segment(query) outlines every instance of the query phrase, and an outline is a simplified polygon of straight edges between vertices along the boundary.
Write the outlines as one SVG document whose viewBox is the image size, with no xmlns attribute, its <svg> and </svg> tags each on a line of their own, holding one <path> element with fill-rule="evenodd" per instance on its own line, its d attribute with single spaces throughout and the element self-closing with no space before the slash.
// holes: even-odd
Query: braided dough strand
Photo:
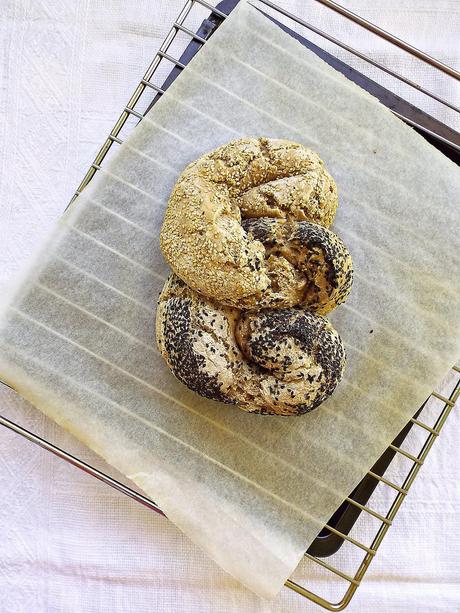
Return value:
<svg viewBox="0 0 460 613">
<path fill-rule="evenodd" d="M 174 375 L 192 390 L 207 398 L 237 405 L 245 411 L 265 414 L 298 415 L 311 411 L 321 404 L 334 390 L 341 378 L 345 362 L 345 351 L 339 335 L 325 318 L 300 308 L 245 312 L 221 305 L 195 292 L 173 274 L 166 283 L 160 296 L 157 312 L 157 338 L 160 351 Z"/>
</svg>

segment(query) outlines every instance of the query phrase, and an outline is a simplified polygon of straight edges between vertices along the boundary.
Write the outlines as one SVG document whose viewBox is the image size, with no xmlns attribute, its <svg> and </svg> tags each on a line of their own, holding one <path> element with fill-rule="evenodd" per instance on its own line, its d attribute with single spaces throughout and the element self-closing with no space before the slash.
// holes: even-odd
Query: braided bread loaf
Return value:
<svg viewBox="0 0 460 613">
<path fill-rule="evenodd" d="M 323 316 L 347 298 L 352 284 L 352 261 L 345 244 L 327 227 L 332 223 L 337 206 L 337 187 L 317 154 L 299 144 L 284 140 L 247 138 L 228 143 L 189 165 L 178 179 L 170 198 L 160 236 L 162 250 L 174 273 L 165 284 L 158 303 L 156 329 L 159 349 L 174 375 L 191 389 L 205 397 L 237 405 L 245 411 L 267 414 L 299 415 L 314 409 L 332 393 L 341 378 L 345 362 L 344 346 L 338 334 Z"/>
</svg>

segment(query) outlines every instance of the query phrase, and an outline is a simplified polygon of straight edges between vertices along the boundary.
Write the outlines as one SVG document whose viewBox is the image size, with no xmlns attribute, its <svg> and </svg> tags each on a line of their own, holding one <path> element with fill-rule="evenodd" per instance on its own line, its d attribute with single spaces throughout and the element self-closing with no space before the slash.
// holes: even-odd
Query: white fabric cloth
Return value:
<svg viewBox="0 0 460 613">
<path fill-rule="evenodd" d="M 0 610 L 5 613 L 102 612 L 274 612 L 315 610 L 315 606 L 287 589 L 272 603 L 263 602 L 227 575 L 185 538 L 171 523 L 6 430 L 0 428 L 0 483 L 3 501 L 0 507 Z M 181 0 L 88 3 L 84 0 L 0 0 L 1 64 L 0 131 L 0 292 L 12 281 L 69 200 L 78 183 L 183 4 Z M 459 412 L 455 408 L 348 610 L 420 612 L 460 610 L 459 550 L 460 488 L 456 473 L 460 457 Z M 351 0 L 343 4 L 451 65 L 460 68 L 458 36 L 460 8 L 456 0 L 387 0 L 383 5 L 366 0 Z M 305 18 L 458 104 L 459 90 L 452 81 L 371 35 L 364 34 L 349 22 L 312 2 L 297 0 L 277 0 L 281 6 Z M 0 387 L 0 412 L 96 466 L 114 474 L 101 460 L 5 387 Z M 304 564 L 294 578 L 311 590 L 339 600 L 343 593 L 344 582 L 321 578 L 311 565 Z M 422 107 L 459 129 L 451 113 L 432 100 Z M 351 572 L 355 569 L 347 547 L 336 557 L 341 568 Z M 372 535 L 376 523 L 363 517 L 360 534 Z M 193 28 L 207 13 L 199 9 L 188 25 Z M 396 90 L 392 77 L 380 77 L 381 82 Z M 411 100 L 420 104 L 421 96 L 412 93 Z M 407 95 L 408 87 L 400 86 L 401 95 Z M 384 500 L 376 494 L 376 506 Z"/>
</svg>

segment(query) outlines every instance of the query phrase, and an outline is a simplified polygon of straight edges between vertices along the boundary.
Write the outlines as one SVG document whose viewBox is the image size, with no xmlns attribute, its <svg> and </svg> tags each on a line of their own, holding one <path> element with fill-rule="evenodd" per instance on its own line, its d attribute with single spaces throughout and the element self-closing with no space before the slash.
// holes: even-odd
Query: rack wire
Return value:
<svg viewBox="0 0 460 613">
<path fill-rule="evenodd" d="M 363 543 L 361 535 L 339 530 L 329 523 L 324 528 L 360 553 L 355 572 L 343 572 L 335 562 L 326 562 L 317 555 L 305 552 L 306 562 L 322 572 L 333 575 L 342 581 L 343 596 L 334 601 L 289 578 L 285 586 L 330 611 L 342 611 L 350 602 L 391 525 L 460 394 L 460 368 L 453 365 L 450 387 L 443 395 L 435 391 L 408 424 L 414 435 L 409 442 L 404 436 L 399 443 L 388 446 L 397 462 L 401 458 L 407 462 L 404 480 L 399 484 L 385 472 L 370 469 L 365 477 L 394 494 L 384 497 L 388 503 L 384 510 L 376 510 L 367 502 L 363 504 L 352 494 L 344 501 L 359 511 L 377 520 L 375 534 L 370 543 Z M 215 27 L 228 16 L 225 7 L 231 9 L 239 0 L 225 0 L 216 6 L 206 0 L 187 0 L 163 42 L 99 151 L 72 198 L 72 203 L 95 175 L 113 147 L 123 142 L 122 131 L 131 117 L 141 121 L 145 112 L 138 110 L 145 95 L 153 96 L 148 109 L 157 97 L 163 95 L 174 77 L 167 80 L 162 88 L 153 81 L 163 61 L 174 67 L 176 73 L 186 69 L 186 64 L 169 52 L 179 33 L 185 36 L 185 44 L 195 41 L 198 50 L 204 44 L 212 31 L 197 33 L 185 24 L 197 8 L 207 9 Z M 411 87 L 453 111 L 460 112 L 457 106 L 339 40 L 335 37 L 280 7 L 270 0 L 253 0 L 260 10 L 271 9 L 270 17 L 284 18 L 287 23 L 309 31 Z M 153 501 L 108 475 L 10 420 L 0 415 L 0 424 L 158 513 L 163 512 Z M 366 20 L 331 0 L 315 0 L 315 1 L 433 67 L 453 79 L 460 80 L 459 72 Z M 394 110 L 395 114 L 428 136 L 449 147 L 450 151 L 460 152 L 460 135 L 435 121 L 428 126 L 425 122 L 415 121 L 409 116 Z"/>
</svg>

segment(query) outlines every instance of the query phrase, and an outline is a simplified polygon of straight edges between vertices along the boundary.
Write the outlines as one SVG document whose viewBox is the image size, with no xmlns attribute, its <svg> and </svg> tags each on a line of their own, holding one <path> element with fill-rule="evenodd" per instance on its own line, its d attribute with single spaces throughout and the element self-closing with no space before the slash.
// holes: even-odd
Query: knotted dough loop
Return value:
<svg viewBox="0 0 460 613">
<path fill-rule="evenodd" d="M 330 230 L 317 224 L 306 222 L 286 222 L 265 217 L 244 220 L 242 224 L 248 235 L 261 242 L 265 248 L 265 262 L 270 280 L 270 292 L 264 292 L 256 304 L 253 297 L 240 299 L 240 308 L 288 307 L 301 305 L 318 314 L 325 315 L 346 300 L 352 285 L 353 273 L 351 256 L 341 239 Z"/>
<path fill-rule="evenodd" d="M 161 248 L 166 259 L 175 273 L 196 291 L 229 306 L 257 309 L 261 307 L 287 307 L 299 304 L 309 304 L 307 299 L 312 280 L 309 275 L 315 267 L 309 264 L 303 269 L 298 269 L 294 260 L 280 249 L 270 251 L 245 222 L 261 217 L 286 228 L 277 232 L 281 241 L 284 232 L 296 233 L 294 222 L 311 222 L 327 227 L 332 223 L 338 203 L 336 185 L 318 155 L 300 144 L 285 140 L 262 138 L 244 138 L 229 143 L 202 157 L 188 166 L 177 181 L 170 198 L 160 236 Z M 337 303 L 322 286 L 311 306 L 322 314 L 332 309 Z M 326 251 L 338 244 L 334 234 L 325 232 L 322 236 Z M 351 258 L 340 241 L 340 257 L 350 260 L 347 265 L 351 270 Z M 340 281 L 339 275 L 329 271 L 329 279 L 336 283 Z M 348 293 L 340 287 L 333 287 L 336 296 Z M 351 285 L 351 271 L 347 283 Z"/>
<path fill-rule="evenodd" d="M 301 308 L 281 309 L 267 309 L 256 312 L 243 311 L 222 305 L 195 292 L 176 276 L 172 275 L 167 281 L 160 296 L 157 311 L 156 331 L 159 349 L 174 375 L 190 389 L 207 398 L 237 405 L 245 411 L 266 414 L 299 415 L 314 409 L 331 395 L 341 378 L 345 362 L 345 350 L 339 335 L 325 318 Z"/>
</svg>

